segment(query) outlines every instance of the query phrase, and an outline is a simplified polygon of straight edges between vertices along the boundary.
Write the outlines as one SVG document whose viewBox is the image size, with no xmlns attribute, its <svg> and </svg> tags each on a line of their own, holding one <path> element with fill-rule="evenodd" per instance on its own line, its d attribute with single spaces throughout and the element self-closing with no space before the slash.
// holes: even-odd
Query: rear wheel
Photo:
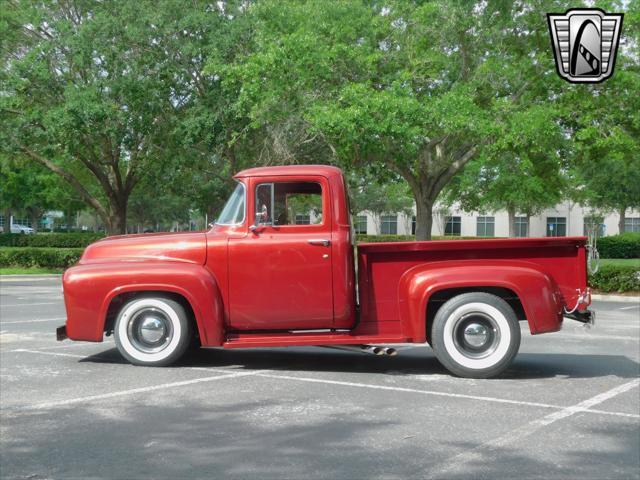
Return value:
<svg viewBox="0 0 640 480">
<path fill-rule="evenodd" d="M 502 298 L 483 292 L 472 292 L 459 295 L 450 299 L 438 310 L 433 322 L 431 343 L 437 358 L 448 370 L 458 376 L 472 378 L 488 378 L 502 373 L 510 364 L 518 351 L 521 339 L 519 322 L 512 308 Z"/>
<path fill-rule="evenodd" d="M 117 318 L 114 333 L 115 342 L 118 349 L 123 356 L 133 364 L 149 366 L 165 366 L 173 363 L 181 357 L 189 346 L 192 339 L 192 334 L 190 322 L 184 308 L 177 302 L 169 298 L 157 296 L 133 298 L 123 306 Z"/>
</svg>

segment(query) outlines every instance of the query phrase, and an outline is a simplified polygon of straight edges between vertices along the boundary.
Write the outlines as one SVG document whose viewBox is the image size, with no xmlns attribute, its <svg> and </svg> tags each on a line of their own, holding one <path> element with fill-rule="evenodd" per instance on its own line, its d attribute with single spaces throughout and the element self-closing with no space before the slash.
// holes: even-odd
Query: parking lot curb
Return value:
<svg viewBox="0 0 640 480">
<path fill-rule="evenodd" d="M 593 294 L 592 297 L 593 300 L 604 301 L 610 301 L 632 303 L 640 303 L 640 296 L 634 295 L 636 296 L 613 295 Z"/>
</svg>

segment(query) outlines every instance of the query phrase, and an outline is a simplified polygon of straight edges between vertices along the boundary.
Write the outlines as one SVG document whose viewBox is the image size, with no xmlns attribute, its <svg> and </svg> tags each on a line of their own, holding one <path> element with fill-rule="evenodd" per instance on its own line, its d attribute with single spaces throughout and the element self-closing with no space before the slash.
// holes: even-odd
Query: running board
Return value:
<svg viewBox="0 0 640 480">
<path fill-rule="evenodd" d="M 379 344 L 392 343 L 410 343 L 409 338 L 390 335 L 383 336 L 375 335 L 357 335 L 331 332 L 329 333 L 293 333 L 255 334 L 238 333 L 228 334 L 223 345 L 224 348 L 278 347 L 295 346 L 312 346 L 345 345 Z"/>
</svg>

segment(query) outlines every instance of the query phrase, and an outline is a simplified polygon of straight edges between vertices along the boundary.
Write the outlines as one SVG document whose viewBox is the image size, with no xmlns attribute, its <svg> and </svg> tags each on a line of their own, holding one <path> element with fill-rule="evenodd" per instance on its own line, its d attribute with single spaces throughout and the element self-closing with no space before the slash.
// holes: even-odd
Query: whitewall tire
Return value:
<svg viewBox="0 0 640 480">
<path fill-rule="evenodd" d="M 182 356 L 190 344 L 192 337 L 192 331 L 190 322 L 184 308 L 179 303 L 172 299 L 159 296 L 146 296 L 135 298 L 126 303 L 119 312 L 115 326 L 114 335 L 116 345 L 121 354 L 133 364 L 149 366 L 165 366 L 175 362 Z"/>
<path fill-rule="evenodd" d="M 458 376 L 472 378 L 488 378 L 502 373 L 510 364 L 518 351 L 521 339 L 519 322 L 513 310 L 506 301 L 499 297 L 483 292 L 472 292 L 459 295 L 450 299 L 437 311 L 433 323 L 431 343 L 437 358 L 449 371 Z"/>
</svg>

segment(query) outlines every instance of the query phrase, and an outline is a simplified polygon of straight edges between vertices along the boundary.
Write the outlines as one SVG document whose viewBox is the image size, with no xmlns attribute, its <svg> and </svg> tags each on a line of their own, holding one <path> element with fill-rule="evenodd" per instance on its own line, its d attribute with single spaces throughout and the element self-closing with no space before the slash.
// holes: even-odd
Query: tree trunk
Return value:
<svg viewBox="0 0 640 480">
<path fill-rule="evenodd" d="M 119 204 L 112 207 L 111 213 L 107 219 L 105 219 L 105 226 L 107 230 L 107 234 L 110 235 L 126 234 L 127 232 L 126 222 L 127 212 L 127 201 L 123 202 L 119 202 Z"/>
<path fill-rule="evenodd" d="M 12 211 L 11 208 L 5 208 L 3 211 L 4 221 L 3 232 L 6 233 L 10 233 L 10 228 Z"/>
<path fill-rule="evenodd" d="M 379 235 L 381 234 L 381 219 L 380 215 L 374 213 L 373 215 L 372 213 L 372 218 L 374 225 L 376 234 Z"/>
<path fill-rule="evenodd" d="M 33 228 L 34 232 L 37 232 L 39 224 L 39 220 L 41 216 L 38 211 L 31 210 L 30 213 L 31 228 Z"/>
<path fill-rule="evenodd" d="M 625 229 L 626 209 L 626 207 L 621 207 L 619 210 L 619 220 L 618 224 L 619 230 L 619 234 L 620 234 L 624 233 Z"/>
<path fill-rule="evenodd" d="M 507 207 L 508 217 L 508 224 L 509 234 L 508 232 L 509 237 L 515 237 L 515 214 L 516 216 L 515 208 L 511 207 Z"/>
<path fill-rule="evenodd" d="M 415 237 L 417 241 L 431 240 L 431 235 L 433 219 L 433 202 L 426 199 L 421 196 L 414 193 L 416 204 L 416 228 Z"/>
</svg>

